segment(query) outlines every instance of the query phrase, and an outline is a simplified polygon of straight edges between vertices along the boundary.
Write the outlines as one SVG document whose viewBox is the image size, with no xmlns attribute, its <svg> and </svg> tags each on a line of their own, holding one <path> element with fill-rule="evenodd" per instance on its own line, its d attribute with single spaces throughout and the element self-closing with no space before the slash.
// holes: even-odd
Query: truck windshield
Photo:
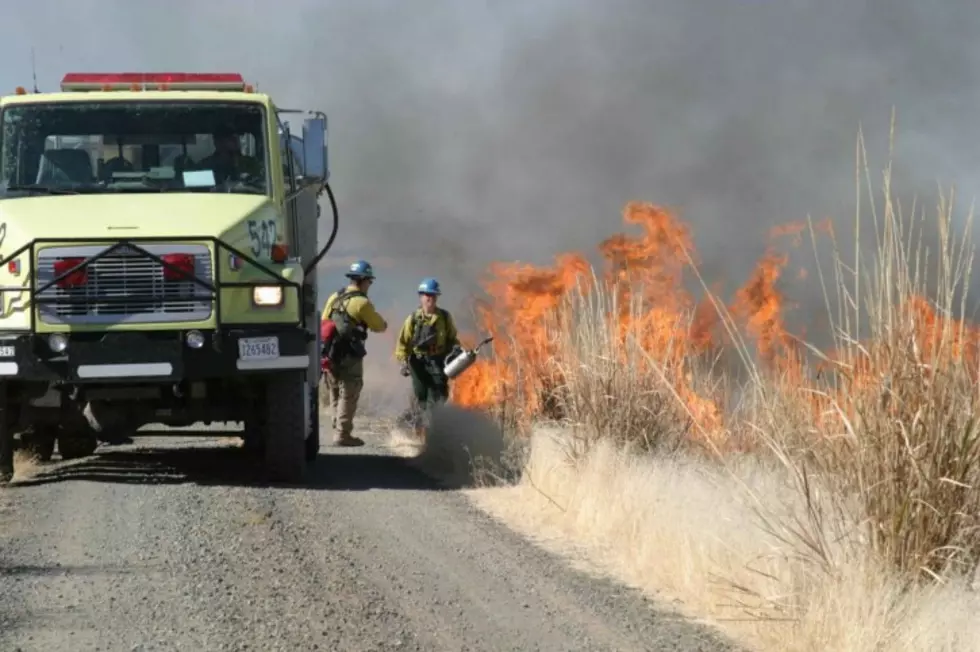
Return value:
<svg viewBox="0 0 980 652">
<path fill-rule="evenodd" d="M 5 107 L 0 120 L 0 196 L 9 197 L 42 194 L 140 192 L 217 192 L 269 194 L 267 153 L 265 146 L 265 114 L 262 106 L 254 103 L 170 101 L 29 103 Z"/>
</svg>

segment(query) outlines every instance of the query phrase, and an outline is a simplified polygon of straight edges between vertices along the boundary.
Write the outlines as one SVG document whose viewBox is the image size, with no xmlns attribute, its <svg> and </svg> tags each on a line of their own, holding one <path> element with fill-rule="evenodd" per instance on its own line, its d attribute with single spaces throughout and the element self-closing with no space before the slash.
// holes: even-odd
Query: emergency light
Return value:
<svg viewBox="0 0 980 652">
<path fill-rule="evenodd" d="M 61 83 L 61 91 L 122 90 L 211 90 L 244 91 L 249 90 L 241 74 L 235 73 L 67 73 Z"/>
</svg>

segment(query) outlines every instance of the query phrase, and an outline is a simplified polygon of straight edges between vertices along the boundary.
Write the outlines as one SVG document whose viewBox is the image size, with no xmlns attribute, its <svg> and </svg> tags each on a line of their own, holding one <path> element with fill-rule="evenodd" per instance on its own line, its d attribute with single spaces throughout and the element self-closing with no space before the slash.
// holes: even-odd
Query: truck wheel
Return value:
<svg viewBox="0 0 980 652">
<path fill-rule="evenodd" d="M 15 425 L 17 421 L 16 409 L 8 403 L 5 386 L 0 385 L 0 485 L 4 485 L 11 481 L 14 473 L 14 449 L 15 445 L 14 434 Z"/>
<path fill-rule="evenodd" d="M 320 430 L 319 426 L 320 394 L 317 388 L 309 387 L 308 392 L 310 404 L 309 412 L 310 422 L 307 435 L 305 442 L 305 457 L 307 462 L 312 462 L 316 460 L 318 456 L 320 447 Z"/>
<path fill-rule="evenodd" d="M 260 458 L 264 455 L 266 412 L 263 402 L 257 401 L 255 404 L 251 405 L 243 420 L 244 429 L 241 436 L 242 440 L 242 450 L 247 456 Z"/>
<path fill-rule="evenodd" d="M 261 456 L 264 452 L 264 442 L 262 433 L 257 434 L 246 431 L 243 435 L 241 450 L 248 456 Z"/>
<path fill-rule="evenodd" d="M 306 395 L 306 371 L 290 371 L 272 375 L 266 380 L 263 422 L 264 430 L 264 457 L 265 467 L 274 480 L 291 483 L 301 483 L 305 480 L 307 419 L 306 415 L 309 405 Z"/>
<path fill-rule="evenodd" d="M 67 435 L 63 434 L 59 436 L 57 442 L 58 450 L 63 460 L 71 460 L 89 456 L 93 454 L 98 446 L 98 442 L 95 437 L 74 433 Z"/>
</svg>

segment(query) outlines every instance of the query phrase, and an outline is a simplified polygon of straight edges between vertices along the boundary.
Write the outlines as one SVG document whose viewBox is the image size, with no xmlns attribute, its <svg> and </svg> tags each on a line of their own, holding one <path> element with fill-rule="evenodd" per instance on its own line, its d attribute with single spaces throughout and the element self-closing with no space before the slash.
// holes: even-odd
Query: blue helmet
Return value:
<svg viewBox="0 0 980 652">
<path fill-rule="evenodd" d="M 441 293 L 440 285 L 437 279 L 430 277 L 422 280 L 418 287 L 418 294 L 440 295 Z"/>
<path fill-rule="evenodd" d="M 371 264 L 364 260 L 357 260 L 351 264 L 347 273 L 346 272 L 346 277 L 352 279 L 373 279 L 375 278 Z"/>
</svg>

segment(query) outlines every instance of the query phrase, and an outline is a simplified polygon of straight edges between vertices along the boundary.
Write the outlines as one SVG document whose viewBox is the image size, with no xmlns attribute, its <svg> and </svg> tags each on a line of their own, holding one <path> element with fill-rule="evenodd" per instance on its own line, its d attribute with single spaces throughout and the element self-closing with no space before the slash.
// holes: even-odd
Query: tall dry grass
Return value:
<svg viewBox="0 0 980 652">
<path fill-rule="evenodd" d="M 474 490 L 469 495 L 482 508 L 553 551 L 571 558 L 579 568 L 615 578 L 649 593 L 659 604 L 714 623 L 749 649 L 789 652 L 928 652 L 980 650 L 980 627 L 976 620 L 980 599 L 963 581 L 906 586 L 852 542 L 838 541 L 831 535 L 838 524 L 825 521 L 825 538 L 832 546 L 825 551 L 834 564 L 830 573 L 786 541 L 792 539 L 792 522 L 808 509 L 788 474 L 754 455 L 738 454 L 721 466 L 686 454 L 637 456 L 608 441 L 596 441 L 583 456 L 568 459 L 567 431 L 542 429 L 535 432 L 521 482 L 512 487 Z M 760 511 L 771 521 L 768 527 L 759 520 Z"/>
<path fill-rule="evenodd" d="M 860 139 L 861 185 L 877 206 L 870 215 L 855 214 L 854 233 L 874 232 L 875 243 L 854 242 L 854 258 L 845 260 L 835 240 L 832 269 L 817 269 L 832 328 L 829 351 L 803 344 L 800 367 L 771 369 L 759 365 L 735 318 L 714 298 L 731 353 L 742 359 L 744 381 L 737 387 L 705 356 L 643 349 L 640 337 L 622 337 L 616 294 L 594 277 L 561 305 L 547 324 L 555 347 L 549 374 L 561 380 L 548 389 L 548 421 L 561 426 L 561 435 L 533 446 L 523 474 L 566 535 L 592 540 L 618 574 L 648 588 L 664 587 L 686 597 L 698 613 L 743 623 L 729 627 L 765 650 L 959 650 L 980 648 L 980 625 L 964 605 L 980 606 L 967 587 L 980 559 L 980 442 L 977 334 L 964 319 L 973 248 L 968 235 L 954 236 L 954 206 L 951 197 L 941 196 L 932 212 L 915 207 L 905 215 L 891 188 L 891 166 L 884 171 L 880 194 L 875 193 Z M 724 424 L 707 433 L 705 414 L 692 407 L 691 395 L 716 397 L 726 393 Z M 498 505 L 494 509 L 527 525 L 536 518 Z M 626 310 L 639 318 L 650 307 L 635 299 Z M 924 246 L 929 228 L 936 229 L 937 251 Z M 713 519 L 689 514 L 690 509 L 713 511 Z"/>
<path fill-rule="evenodd" d="M 623 324 L 642 324 L 647 306 L 634 294 L 625 299 L 616 293 L 608 291 L 596 276 L 568 295 L 548 322 L 549 340 L 558 343 L 557 354 L 548 362 L 553 376 L 562 380 L 551 391 L 548 403 L 553 406 L 553 415 L 566 427 L 574 430 L 583 449 L 599 441 L 610 441 L 640 451 L 671 451 L 693 440 L 698 423 L 690 405 L 675 393 L 676 381 L 688 372 L 693 359 L 674 353 L 685 346 L 683 342 L 669 342 L 654 360 L 635 333 L 623 333 Z"/>
<path fill-rule="evenodd" d="M 790 387 L 756 372 L 754 391 L 759 400 L 750 422 L 768 448 L 796 479 L 796 488 L 812 505 L 818 483 L 833 488 L 832 497 L 837 516 L 877 558 L 910 584 L 925 579 L 943 581 L 972 573 L 980 557 L 980 425 L 978 421 L 977 333 L 966 320 L 969 273 L 973 260 L 969 236 L 973 212 L 965 219 L 966 236 L 953 237 L 953 202 L 941 195 L 934 212 L 916 211 L 904 216 L 892 192 L 890 167 L 884 173 L 881 210 L 870 214 L 878 239 L 869 257 L 862 257 L 860 242 L 853 262 L 836 256 L 832 275 L 835 303 L 824 286 L 836 349 L 830 354 L 814 352 L 833 372 L 807 382 L 803 387 Z M 805 426 L 806 437 L 786 430 L 786 412 L 796 412 L 795 423 Z M 922 246 L 930 224 L 936 229 L 937 252 Z M 813 542 L 813 527 L 801 529 L 800 537 Z M 855 232 L 860 232 L 860 214 L 856 217 Z M 812 543 L 806 544 L 813 554 L 819 554 Z"/>
</svg>

